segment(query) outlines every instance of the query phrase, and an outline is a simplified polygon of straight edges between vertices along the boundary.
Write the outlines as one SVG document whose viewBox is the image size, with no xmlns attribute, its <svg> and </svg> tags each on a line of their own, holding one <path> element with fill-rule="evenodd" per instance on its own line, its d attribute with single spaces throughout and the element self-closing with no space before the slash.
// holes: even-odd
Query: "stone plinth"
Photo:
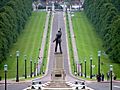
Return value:
<svg viewBox="0 0 120 90">
<path fill-rule="evenodd" d="M 62 54 L 57 53 L 55 54 L 54 55 L 55 59 L 54 60 L 54 68 L 51 75 L 52 81 L 64 81 L 65 79 L 64 65 L 63 59 L 64 61 L 64 59 Z"/>
<path fill-rule="evenodd" d="M 55 57 L 54 62 L 54 70 L 63 69 L 64 69 L 64 64 L 63 59 L 64 61 L 63 55 L 59 53 L 55 53 L 54 56 Z"/>
</svg>

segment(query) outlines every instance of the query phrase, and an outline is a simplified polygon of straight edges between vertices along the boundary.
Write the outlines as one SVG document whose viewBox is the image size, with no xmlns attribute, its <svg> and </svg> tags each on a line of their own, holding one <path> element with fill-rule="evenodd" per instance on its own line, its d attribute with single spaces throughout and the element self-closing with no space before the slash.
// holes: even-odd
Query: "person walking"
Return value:
<svg viewBox="0 0 120 90">
<path fill-rule="evenodd" d="M 101 77 L 102 81 L 104 81 L 104 74 L 102 74 Z"/>
<path fill-rule="evenodd" d="M 109 70 L 107 73 L 107 82 L 109 80 L 110 76 Z"/>
<path fill-rule="evenodd" d="M 117 78 L 116 74 L 115 76 L 114 74 L 114 80 L 118 79 Z"/>
<path fill-rule="evenodd" d="M 62 34 L 61 27 L 58 31 L 57 35 L 56 33 L 56 38 L 52 41 L 55 42 L 56 40 L 55 52 L 56 54 L 58 45 L 59 44 L 60 53 L 62 54 L 61 42 L 62 42 L 61 38 Z"/>
</svg>

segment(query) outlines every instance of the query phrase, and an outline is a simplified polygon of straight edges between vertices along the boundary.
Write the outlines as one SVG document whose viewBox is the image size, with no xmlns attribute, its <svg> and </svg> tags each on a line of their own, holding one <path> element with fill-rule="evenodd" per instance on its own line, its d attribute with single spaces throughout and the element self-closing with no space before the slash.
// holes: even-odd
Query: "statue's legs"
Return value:
<svg viewBox="0 0 120 90">
<path fill-rule="evenodd" d="M 58 41 L 57 43 L 56 41 L 55 52 L 57 52 Z"/>
<path fill-rule="evenodd" d="M 60 53 L 62 53 L 61 42 L 59 42 L 59 45 Z"/>
</svg>

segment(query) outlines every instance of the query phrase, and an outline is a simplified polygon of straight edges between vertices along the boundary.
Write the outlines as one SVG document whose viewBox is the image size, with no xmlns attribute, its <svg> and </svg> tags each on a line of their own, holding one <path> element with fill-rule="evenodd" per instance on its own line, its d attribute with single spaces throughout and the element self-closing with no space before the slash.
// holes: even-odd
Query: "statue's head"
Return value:
<svg viewBox="0 0 120 90">
<path fill-rule="evenodd" d="M 58 30 L 61 31 L 61 28 Z"/>
<path fill-rule="evenodd" d="M 61 32 L 61 28 L 59 28 L 58 32 Z"/>
</svg>

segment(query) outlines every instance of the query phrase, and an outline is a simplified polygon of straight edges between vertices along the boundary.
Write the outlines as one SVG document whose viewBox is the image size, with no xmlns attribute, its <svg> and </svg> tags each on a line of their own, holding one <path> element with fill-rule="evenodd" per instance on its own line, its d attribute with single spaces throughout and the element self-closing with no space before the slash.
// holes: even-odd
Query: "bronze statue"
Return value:
<svg viewBox="0 0 120 90">
<path fill-rule="evenodd" d="M 62 34 L 61 29 L 61 27 L 58 31 L 58 34 L 57 32 L 55 40 L 52 41 L 55 42 L 56 40 L 55 52 L 56 54 L 57 52 L 58 43 L 59 45 L 60 52 L 62 55 L 61 43 L 62 40 L 61 39 Z"/>
</svg>

